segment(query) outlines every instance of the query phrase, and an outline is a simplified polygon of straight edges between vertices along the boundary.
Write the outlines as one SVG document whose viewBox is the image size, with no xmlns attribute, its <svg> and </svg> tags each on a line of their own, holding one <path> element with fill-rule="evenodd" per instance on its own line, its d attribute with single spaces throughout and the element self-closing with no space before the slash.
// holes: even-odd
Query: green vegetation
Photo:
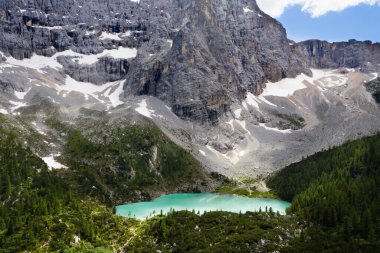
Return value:
<svg viewBox="0 0 380 253">
<path fill-rule="evenodd" d="M 285 114 L 277 113 L 276 116 L 284 120 L 288 123 L 289 123 L 295 127 L 295 129 L 300 129 L 304 127 L 305 125 L 305 119 L 302 117 L 296 114 L 289 115 Z"/>
<path fill-rule="evenodd" d="M 152 248 L 170 252 L 272 252 L 278 250 L 282 252 L 377 252 L 380 245 L 380 135 L 346 143 L 340 147 L 319 153 L 300 162 L 289 166 L 274 175 L 268 179 L 268 184 L 280 197 L 294 201 L 288 215 L 274 218 L 266 213 L 260 213 L 240 215 L 221 212 L 216 212 L 200 216 L 194 214 L 181 212 L 172 214 L 167 217 L 159 217 L 148 221 L 141 235 L 151 239 L 145 241 L 156 242 L 150 245 L 135 242 L 135 247 Z M 217 191 L 248 195 L 248 191 L 244 187 L 254 184 L 255 180 L 244 179 L 239 183 L 226 183 Z M 263 239 L 268 247 L 263 248 L 259 238 Z M 288 237 L 277 233 L 286 230 Z M 280 236 L 288 241 L 275 240 Z M 266 217 L 263 225 L 262 217 Z M 280 221 L 285 223 L 271 223 Z"/>
<path fill-rule="evenodd" d="M 259 184 L 265 184 L 262 180 L 262 178 L 260 177 L 255 179 L 249 178 L 242 178 L 242 179 L 238 181 L 234 180 L 230 180 L 226 181 L 218 187 L 215 191 L 217 193 L 225 194 L 229 194 L 245 196 L 251 198 L 278 198 L 278 196 L 271 190 L 267 189 L 259 191 L 258 188 Z"/>
<path fill-rule="evenodd" d="M 380 78 L 378 78 L 374 80 L 366 83 L 365 86 L 368 91 L 372 94 L 377 103 L 380 103 Z"/>
<path fill-rule="evenodd" d="M 159 216 L 147 221 L 142 232 L 141 238 L 132 242 L 130 246 L 125 249 L 129 252 L 157 252 L 157 250 L 164 252 L 256 252 L 273 252 L 280 249 L 296 237 L 299 236 L 302 226 L 296 223 L 294 218 L 283 216 L 273 213 L 253 213 L 239 214 L 223 212 L 212 212 L 206 213 L 200 216 L 192 212 L 183 211 L 170 213 L 168 216 Z"/>
<path fill-rule="evenodd" d="M 85 196 L 90 196 L 110 206 L 131 201 L 149 200 L 159 192 L 175 192 L 179 191 L 190 192 L 199 192 L 201 187 L 207 187 L 207 177 L 202 171 L 200 165 L 188 152 L 174 144 L 152 123 L 136 124 L 117 123 L 113 126 L 102 125 L 107 123 L 96 121 L 97 128 L 88 126 L 86 134 L 55 119 L 49 119 L 46 123 L 58 131 L 64 133 L 67 137 L 67 142 L 64 148 L 64 160 L 74 173 L 68 174 L 66 180 L 77 187 L 76 191 Z"/>
<path fill-rule="evenodd" d="M 156 127 L 149 123 L 142 125 L 126 125 L 114 128 L 106 133 L 89 133 L 102 140 L 91 139 L 78 130 L 56 119 L 49 119 L 46 123 L 65 138 L 64 154 L 61 159 L 70 169 L 50 171 L 42 160 L 34 154 L 31 149 L 22 144 L 23 136 L 16 133 L 9 127 L 12 123 L 1 119 L 0 135 L 0 253 L 25 251 L 38 252 L 111 252 L 115 249 L 121 250 L 126 242 L 134 236 L 132 232 L 140 226 L 140 222 L 115 216 L 110 208 L 121 201 L 148 199 L 157 192 L 169 192 L 179 189 L 185 191 L 189 190 L 194 191 L 198 184 L 207 184 L 205 174 L 201 173 L 199 164 L 189 153 L 175 145 Z M 33 138 L 42 137 L 37 134 Z"/>
<path fill-rule="evenodd" d="M 294 242 L 291 251 L 296 252 L 375 252 L 380 246 L 380 134 L 347 143 L 341 146 L 312 156 L 298 163 L 289 166 L 279 172 L 268 180 L 268 185 L 278 193 L 280 197 L 293 201 L 289 211 L 312 224 L 303 238 Z"/>
<path fill-rule="evenodd" d="M 74 236 L 80 236 L 80 240 L 91 242 L 95 247 L 104 245 L 118 247 L 117 242 L 129 237 L 128 229 L 134 222 L 114 216 L 109 210 L 98 203 L 87 200 L 79 199 L 62 177 L 63 172 L 55 171 L 49 171 L 43 161 L 32 153 L 30 149 L 23 147 L 17 140 L 15 135 L 0 128 L 0 243 L 1 247 L 0 252 L 18 252 L 23 251 L 52 252 L 69 247 L 75 242 Z"/>
<path fill-rule="evenodd" d="M 28 129 L 17 128 L 15 132 L 8 126 L 0 128 L 0 253 L 21 252 L 46 252 L 81 253 L 94 252 L 105 253 L 117 251 L 132 252 L 350 252 L 377 252 L 380 246 L 380 134 L 355 141 L 316 154 L 289 166 L 268 178 L 267 185 L 273 190 L 262 193 L 257 189 L 265 189 L 261 179 L 242 178 L 235 182 L 214 174 L 210 176 L 213 180 L 225 182 L 216 192 L 257 197 L 279 197 L 293 202 L 285 217 L 264 209 L 256 213 L 237 214 L 225 212 L 210 212 L 202 215 L 187 211 L 173 212 L 166 216 L 160 215 L 142 222 L 113 215 L 111 207 L 122 202 L 149 199 L 158 192 L 195 191 L 207 184 L 208 177 L 201 172 L 198 162 L 188 153 L 174 144 L 156 127 L 150 123 L 136 124 L 115 124 L 110 126 L 107 120 L 100 120 L 104 115 L 90 110 L 83 113 L 95 121 L 82 118 L 72 126 L 54 118 L 48 119 L 47 124 L 58 133 L 64 144 L 61 160 L 70 169 L 49 171 L 44 162 L 31 151 L 23 141 Z M 1 122 L 5 125 L 6 119 L 0 115 Z M 38 133 L 31 138 L 38 138 Z"/>
</svg>

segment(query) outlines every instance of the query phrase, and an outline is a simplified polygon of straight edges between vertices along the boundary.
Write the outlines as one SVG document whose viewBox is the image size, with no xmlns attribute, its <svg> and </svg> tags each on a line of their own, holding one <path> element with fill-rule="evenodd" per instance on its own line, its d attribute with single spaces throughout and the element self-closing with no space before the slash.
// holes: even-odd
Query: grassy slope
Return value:
<svg viewBox="0 0 380 253">
<path fill-rule="evenodd" d="M 274 192 L 270 190 L 266 191 L 259 191 L 257 188 L 257 184 L 261 183 L 263 179 L 259 177 L 259 178 L 254 179 L 248 178 L 242 178 L 242 179 L 238 181 L 230 180 L 225 180 L 225 182 L 216 189 L 215 193 L 228 194 L 239 195 L 251 198 L 278 198 L 278 197 Z"/>
</svg>

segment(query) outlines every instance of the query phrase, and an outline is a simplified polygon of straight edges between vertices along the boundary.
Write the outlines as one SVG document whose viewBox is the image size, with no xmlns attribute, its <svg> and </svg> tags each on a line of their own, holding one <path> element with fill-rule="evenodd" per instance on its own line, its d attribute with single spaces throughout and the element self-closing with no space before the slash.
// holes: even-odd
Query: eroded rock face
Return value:
<svg viewBox="0 0 380 253">
<path fill-rule="evenodd" d="M 60 0 L 36 1 L 38 0 L 25 1 L 3 0 L 0 4 L 0 50 L 6 54 L 10 54 L 17 59 L 29 58 L 34 53 L 41 55 L 49 56 L 55 53 L 55 51 L 63 51 L 71 48 L 75 51 L 87 54 L 100 52 L 107 48 L 114 46 L 119 46 L 138 47 L 147 37 L 145 31 L 145 22 L 137 17 L 133 14 L 138 8 L 137 4 L 133 2 L 121 0 L 104 1 L 88 0 Z M 120 41 L 99 40 L 100 31 L 106 31 L 119 33 L 126 31 L 138 31 L 138 35 L 127 37 Z"/>
<path fill-rule="evenodd" d="M 169 32 L 174 45 L 167 47 L 156 55 L 139 58 L 134 69 L 130 74 L 131 79 L 127 81 L 127 90 L 133 94 L 153 95 L 165 101 L 171 105 L 175 113 L 183 118 L 199 120 L 203 122 L 208 121 L 216 123 L 219 116 L 228 110 L 231 102 L 244 98 L 247 91 L 260 94 L 266 80 L 277 81 L 285 77 L 293 77 L 302 72 L 309 73 L 301 58 L 292 52 L 293 48 L 289 44 L 285 30 L 277 21 L 260 11 L 255 1 L 229 0 L 195 1 L 181 0 L 170 3 L 175 7 L 174 12 L 170 14 L 171 28 Z"/>
<path fill-rule="evenodd" d="M 293 77 L 301 73 L 311 74 L 309 67 L 321 68 L 358 67 L 369 72 L 377 68 L 380 60 L 380 45 L 367 42 L 330 43 L 322 41 L 308 41 L 296 44 L 287 39 L 286 32 L 280 23 L 261 11 L 254 0 L 142 0 L 138 3 L 127 0 L 49 0 L 45 1 L 33 0 L 2 0 L 0 4 L 0 49 L 7 57 L 11 56 L 17 59 L 29 58 L 34 54 L 50 57 L 59 52 L 68 50 L 87 55 L 94 54 L 121 47 L 138 48 L 137 58 L 133 59 L 104 57 L 91 64 L 80 64 L 68 56 L 58 57 L 65 73 L 78 81 L 100 84 L 125 78 L 125 96 L 142 95 L 152 95 L 166 102 L 179 117 L 200 122 L 217 124 L 220 116 L 229 111 L 232 103 L 245 98 L 247 91 L 259 95 L 268 80 L 274 82 L 286 77 Z"/>
<path fill-rule="evenodd" d="M 119 1 L 115 0 L 109 1 L 83 0 L 75 1 L 69 0 L 51 1 L 21 1 L 5 0 L 0 2 L 0 49 L 3 54 L 20 60 L 31 57 L 35 54 L 51 57 L 58 52 L 68 50 L 87 55 L 100 53 L 107 49 L 109 50 L 121 47 L 138 48 L 143 43 L 149 39 L 146 30 L 146 19 L 141 19 L 141 15 L 134 15 L 141 11 L 137 3 L 128 1 Z M 120 55 L 120 59 L 105 57 L 99 58 L 98 62 L 89 64 L 79 64 L 69 57 L 59 57 L 59 61 L 62 65 L 65 73 L 78 81 L 89 82 L 96 84 L 103 84 L 107 82 L 119 80 L 125 77 L 129 70 L 130 60 Z M 102 37 L 104 33 L 109 34 L 118 33 L 121 37 Z"/>
<path fill-rule="evenodd" d="M 102 84 L 119 80 L 124 79 L 129 69 L 129 61 L 125 59 L 115 59 L 111 57 L 103 57 L 99 59 L 96 63 L 88 65 L 86 64 L 84 65 L 77 62 L 73 58 L 65 56 L 59 56 L 58 60 L 64 67 L 65 73 L 67 74 L 76 80 L 83 82 L 87 82 L 97 84 Z"/>
<path fill-rule="evenodd" d="M 342 67 L 355 68 L 361 68 L 362 71 L 369 72 L 378 71 L 378 64 L 380 64 L 380 43 L 373 43 L 370 41 L 364 41 L 364 42 L 352 40 L 345 42 L 330 43 L 326 41 L 314 40 L 308 40 L 294 45 L 295 50 L 300 53 L 302 58 L 304 58 L 308 66 L 316 68 L 338 68 Z"/>
</svg>

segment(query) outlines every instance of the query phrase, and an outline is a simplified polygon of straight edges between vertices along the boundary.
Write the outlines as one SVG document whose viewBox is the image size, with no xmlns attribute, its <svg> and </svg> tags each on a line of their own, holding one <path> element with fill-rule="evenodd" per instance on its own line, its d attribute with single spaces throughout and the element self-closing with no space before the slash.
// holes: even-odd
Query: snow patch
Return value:
<svg viewBox="0 0 380 253">
<path fill-rule="evenodd" d="M 245 155 L 245 151 L 243 150 L 241 151 L 239 151 L 239 157 L 243 157 Z"/>
<path fill-rule="evenodd" d="M 234 111 L 234 114 L 236 118 L 240 118 L 241 116 L 242 109 L 238 109 Z"/>
<path fill-rule="evenodd" d="M 338 87 L 346 84 L 348 80 L 347 74 L 343 74 L 339 73 L 335 70 L 327 70 L 311 69 L 314 77 L 310 77 L 304 74 L 300 74 L 295 78 L 286 78 L 279 81 L 275 83 L 267 82 L 266 87 L 261 95 L 255 99 L 257 103 L 259 100 L 274 107 L 278 106 L 268 101 L 265 97 L 271 96 L 282 97 L 288 97 L 292 96 L 295 92 L 299 90 L 306 89 L 307 87 L 305 82 L 309 83 L 317 87 L 321 92 L 325 91 L 329 88 Z M 247 103 L 252 101 L 254 97 L 250 97 L 252 98 L 247 99 Z M 348 69 L 347 68 L 348 73 L 356 70 Z"/>
<path fill-rule="evenodd" d="M 170 45 L 170 48 L 172 48 L 173 44 L 173 40 L 169 39 L 168 38 L 166 42 Z"/>
<path fill-rule="evenodd" d="M 320 87 L 324 90 L 326 90 L 323 88 L 329 88 L 338 87 L 343 85 L 347 83 L 348 79 L 347 74 L 343 74 L 337 73 L 333 70 L 329 70 L 311 69 L 313 76 L 312 78 L 308 77 L 307 76 L 305 80 L 306 80 L 311 83 Z M 347 69 L 350 73 L 351 71 Z"/>
<path fill-rule="evenodd" d="M 345 79 L 334 76 L 330 76 L 323 79 L 324 85 L 324 86 L 329 88 L 333 87 L 337 87 L 341 86 L 345 84 L 347 80 Z"/>
<path fill-rule="evenodd" d="M 0 113 L 4 115 L 8 115 L 8 111 L 4 109 L 0 109 Z"/>
<path fill-rule="evenodd" d="M 300 74 L 302 75 L 299 75 L 295 78 L 285 78 L 276 83 L 268 82 L 267 83 L 263 93 L 262 96 L 268 96 L 287 97 L 291 96 L 298 90 L 299 90 L 307 88 L 303 83 L 307 78 L 308 77 L 304 74 Z"/>
<path fill-rule="evenodd" d="M 266 87 L 264 90 L 263 94 L 260 95 L 259 99 L 267 103 L 264 99 L 264 97 L 270 96 L 283 97 L 289 97 L 293 95 L 296 91 L 301 90 L 307 88 L 304 82 L 306 81 L 318 87 L 322 92 L 326 88 L 338 87 L 343 85 L 347 83 L 348 78 L 346 74 L 337 73 L 331 70 L 327 70 L 311 69 L 314 77 L 310 77 L 304 74 L 300 74 L 295 78 L 285 78 L 275 83 L 267 82 Z M 353 70 L 347 70 L 351 72 Z M 275 104 L 269 103 L 273 105 Z"/>
<path fill-rule="evenodd" d="M 125 82 L 126 81 L 122 81 L 113 93 L 108 96 L 113 107 L 116 107 L 125 103 L 120 100 L 120 98 L 121 94 L 123 93 L 123 89 Z"/>
<path fill-rule="evenodd" d="M 135 109 L 135 111 L 144 116 L 152 119 L 153 111 L 148 109 L 146 99 L 142 100 L 139 104 L 139 107 Z"/>
<path fill-rule="evenodd" d="M 52 27 L 44 26 L 32 26 L 33 28 L 37 28 L 51 30 L 56 30 L 63 29 L 63 27 L 61 26 L 50 26 Z"/>
<path fill-rule="evenodd" d="M 21 92 L 15 91 L 15 95 L 18 99 L 23 100 L 25 97 L 29 92 L 32 88 L 29 88 L 27 91 L 23 92 Z"/>
<path fill-rule="evenodd" d="M 373 77 L 368 81 L 372 81 L 378 78 L 378 73 L 373 73 L 371 74 L 375 77 Z"/>
<path fill-rule="evenodd" d="M 18 60 L 12 57 L 8 57 L 7 60 L 7 64 L 12 64 L 8 67 L 12 67 L 12 65 L 21 67 L 29 68 L 34 69 L 43 74 L 45 74 L 45 72 L 41 69 L 47 68 L 51 68 L 55 69 L 62 68 L 61 64 L 57 62 L 55 57 L 46 57 L 34 54 L 31 58 L 25 58 L 22 60 Z"/>
<path fill-rule="evenodd" d="M 96 31 L 94 30 L 92 31 L 86 31 L 85 35 L 88 36 L 96 34 Z"/>
<path fill-rule="evenodd" d="M 267 127 L 265 124 L 266 123 L 260 123 L 259 126 L 265 128 L 266 130 L 273 131 L 285 134 L 289 134 L 292 133 L 292 130 L 289 129 L 283 130 L 276 128 Z"/>
<path fill-rule="evenodd" d="M 53 155 L 46 157 L 42 157 L 42 159 L 48 166 L 50 170 L 55 169 L 64 169 L 68 168 L 64 165 L 60 163 L 55 160 L 54 155 Z M 61 154 L 57 154 L 58 157 Z"/>
<path fill-rule="evenodd" d="M 101 36 L 98 38 L 101 40 L 107 40 L 107 39 L 119 41 L 123 40 L 117 35 L 119 34 L 104 32 L 102 32 Z"/>
<path fill-rule="evenodd" d="M 247 97 L 245 101 L 247 104 L 257 109 L 259 109 L 259 104 L 256 97 L 251 93 L 249 91 L 247 94 Z"/>
<path fill-rule="evenodd" d="M 206 153 L 202 150 L 199 150 L 199 151 L 203 156 L 207 157 Z"/>
<path fill-rule="evenodd" d="M 115 83 L 109 83 L 102 85 L 95 85 L 91 83 L 84 82 L 80 82 L 75 80 L 69 76 L 66 77 L 65 85 L 59 86 L 57 86 L 59 92 L 62 91 L 70 91 L 68 92 L 74 91 L 93 96 L 95 95 L 95 93 L 103 91 L 113 85 Z"/>
<path fill-rule="evenodd" d="M 106 50 L 98 54 L 90 55 L 86 55 L 74 52 L 75 51 L 69 50 L 58 53 L 54 56 L 55 59 L 60 56 L 68 56 L 77 57 L 73 60 L 79 63 L 77 64 L 85 64 L 90 65 L 95 63 L 100 59 L 98 58 L 107 57 L 111 57 L 117 59 L 126 59 L 135 58 L 137 55 L 137 49 L 135 48 L 131 48 L 119 47 L 118 49 L 114 49 Z"/>
<path fill-rule="evenodd" d="M 128 37 L 131 36 L 132 33 L 129 31 L 128 31 L 124 33 L 114 33 L 102 32 L 101 36 L 98 38 L 101 40 L 107 40 L 107 39 L 119 41 L 123 40 L 124 37 Z"/>
<path fill-rule="evenodd" d="M 250 9 L 251 8 L 245 7 L 243 8 L 244 12 L 245 13 L 249 13 L 254 11 Z"/>
<path fill-rule="evenodd" d="M 27 104 L 23 102 L 18 102 L 10 100 L 9 102 L 13 105 L 11 108 L 12 113 L 16 110 L 22 107 L 28 106 L 27 105 Z"/>
<path fill-rule="evenodd" d="M 31 58 L 26 58 L 22 60 L 18 60 L 12 57 L 8 57 L 7 60 L 8 65 L 1 64 L 2 68 L 7 67 L 12 67 L 12 65 L 22 67 L 34 69 L 43 74 L 47 74 L 41 69 L 48 68 L 52 68 L 58 70 L 62 68 L 62 65 L 56 60 L 60 56 L 68 56 L 75 57 L 74 60 L 80 64 L 86 64 L 90 65 L 95 63 L 102 57 L 111 57 L 117 59 L 126 59 L 135 58 L 137 55 L 137 48 L 130 48 L 120 47 L 116 49 L 105 50 L 99 54 L 91 55 L 86 55 L 75 52 L 71 50 L 67 50 L 62 52 L 57 53 L 51 57 L 47 57 L 34 54 Z"/>
</svg>

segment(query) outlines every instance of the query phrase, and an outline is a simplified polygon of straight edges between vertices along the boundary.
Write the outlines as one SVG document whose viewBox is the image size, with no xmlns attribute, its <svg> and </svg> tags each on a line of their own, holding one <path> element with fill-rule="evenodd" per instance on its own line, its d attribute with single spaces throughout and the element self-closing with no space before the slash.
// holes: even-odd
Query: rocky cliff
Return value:
<svg viewBox="0 0 380 253">
<path fill-rule="evenodd" d="M 345 42 L 330 43 L 326 41 L 314 40 L 308 40 L 294 45 L 294 49 L 298 52 L 305 61 L 308 66 L 316 68 L 339 68 L 341 67 L 358 68 L 365 72 L 373 72 L 378 71 L 380 62 L 380 43 L 373 43 L 370 41 L 361 42 L 361 41 L 352 40 Z"/>
<path fill-rule="evenodd" d="M 176 114 L 184 118 L 194 119 L 202 122 L 210 121 L 215 123 L 220 115 L 229 110 L 229 106 L 232 102 L 245 97 L 247 91 L 257 94 L 261 93 L 264 83 L 268 80 L 277 81 L 285 77 L 293 77 L 302 72 L 307 72 L 301 58 L 294 54 L 286 36 L 285 29 L 277 21 L 260 11 L 255 1 L 230 1 L 224 0 L 202 1 L 194 1 L 183 0 L 171 2 L 171 6 L 175 7 L 170 15 L 170 29 L 168 33 L 173 44 L 160 51 L 155 51 L 150 55 L 145 55 L 138 59 L 127 83 L 127 88 L 130 93 L 152 95 L 157 97 L 169 103 Z"/>
<path fill-rule="evenodd" d="M 311 75 L 310 67 L 320 68 L 359 67 L 367 71 L 378 67 L 380 51 L 380 45 L 367 42 L 330 43 L 322 41 L 308 41 L 296 44 L 287 39 L 286 32 L 280 23 L 261 11 L 254 0 L 143 0 L 139 1 L 117 0 L 48 0 L 44 1 L 32 0 L 1 0 L 0 5 L 0 49 L 6 57 L 18 59 L 30 58 L 35 54 L 49 57 L 64 52 L 72 52 L 57 57 L 64 73 L 76 80 L 100 84 L 125 79 L 124 96 L 149 95 L 157 97 L 170 106 L 175 114 L 185 119 L 217 124 L 220 116 L 231 110 L 229 105 L 246 97 L 247 91 L 257 95 L 261 93 L 267 81 L 277 81 L 286 77 L 293 77 L 301 73 Z M 118 48 L 130 48 L 137 49 L 137 57 L 127 57 L 122 53 L 111 55 L 104 53 Z M 91 56 L 104 54 L 93 62 L 78 61 L 77 54 Z"/>
<path fill-rule="evenodd" d="M 58 52 L 63 52 L 69 50 L 79 54 L 92 55 L 120 47 L 127 48 L 137 48 L 148 39 L 144 22 L 139 15 L 135 17 L 134 13 L 140 11 L 137 3 L 128 1 L 109 1 L 83 0 L 75 1 L 71 0 L 49 1 L 24 1 L 2 0 L 0 4 L 0 49 L 6 56 L 10 56 L 20 60 L 31 57 L 35 54 L 49 57 L 54 55 Z M 78 64 L 73 56 L 58 57 L 65 73 L 77 80 L 99 84 L 119 80 L 125 77 L 129 69 L 130 61 L 120 55 L 120 59 L 104 56 L 96 62 Z"/>
</svg>

